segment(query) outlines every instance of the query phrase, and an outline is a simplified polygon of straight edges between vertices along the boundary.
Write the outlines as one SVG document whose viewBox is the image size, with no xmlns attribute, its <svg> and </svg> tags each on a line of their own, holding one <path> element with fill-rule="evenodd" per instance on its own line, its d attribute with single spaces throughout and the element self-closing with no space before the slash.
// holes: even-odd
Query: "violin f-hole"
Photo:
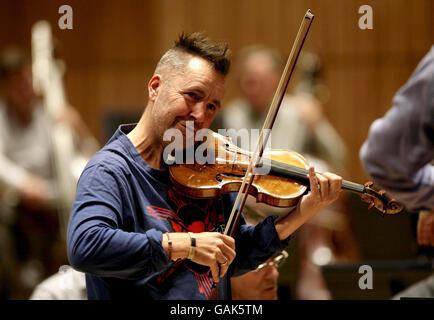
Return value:
<svg viewBox="0 0 434 320">
<path fill-rule="evenodd" d="M 244 176 L 244 175 L 232 173 L 219 173 L 216 175 L 216 179 L 218 182 L 222 182 L 224 180 L 220 177 L 224 176 L 225 177 L 238 178 L 242 179 Z M 245 171 L 244 169 L 243 171 Z"/>
</svg>

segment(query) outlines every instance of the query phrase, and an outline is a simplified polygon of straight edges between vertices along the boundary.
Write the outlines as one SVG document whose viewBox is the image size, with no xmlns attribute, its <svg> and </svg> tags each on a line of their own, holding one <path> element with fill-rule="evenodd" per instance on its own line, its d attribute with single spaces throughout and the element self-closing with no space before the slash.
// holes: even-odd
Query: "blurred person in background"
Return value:
<svg viewBox="0 0 434 320">
<path fill-rule="evenodd" d="M 434 168 L 433 164 L 434 156 L 434 45 L 430 50 L 421 61 L 409 79 L 399 90 L 393 98 L 392 106 L 383 117 L 374 121 L 370 127 L 368 136 L 360 151 L 360 158 L 367 173 L 371 176 L 372 180 L 388 192 L 393 197 L 404 205 L 408 212 L 418 214 L 417 233 L 417 240 L 420 246 L 434 247 Z M 394 298 L 407 297 L 434 297 L 434 274 L 426 279 L 397 294 Z"/>
<path fill-rule="evenodd" d="M 296 84 L 294 93 L 285 95 L 270 136 L 272 149 L 283 149 L 296 151 L 304 156 L 308 162 L 314 166 L 318 172 L 336 172 L 341 175 L 345 174 L 347 150 L 344 142 L 327 119 L 322 110 L 323 101 L 327 99 L 327 89 L 320 81 L 321 65 L 317 56 L 308 52 L 301 56 L 297 64 L 298 68 L 295 75 Z M 298 231 L 299 241 L 299 271 L 294 298 L 299 299 L 327 299 L 331 298 L 322 275 L 320 265 L 342 261 L 355 261 L 359 259 L 358 252 L 343 201 L 337 201 L 314 217 Z M 221 128 L 238 130 L 245 129 L 261 129 L 280 79 L 284 64 L 281 56 L 278 51 L 261 45 L 253 45 L 243 49 L 238 58 L 237 73 L 241 96 L 228 103 L 213 123 L 212 129 L 216 131 Z M 279 213 L 280 209 L 267 206 L 249 198 L 246 206 L 263 216 Z M 253 135 L 250 138 L 250 149 L 254 151 L 257 141 Z"/>
<path fill-rule="evenodd" d="M 29 298 L 31 300 L 87 300 L 87 295 L 85 273 L 77 271 L 68 265 L 62 265 L 58 272 L 45 279 L 35 287 Z"/>
<path fill-rule="evenodd" d="M 0 54 L 0 237 L 5 239 L 0 255 L 1 273 L 5 284 L 4 293 L 5 298 L 27 298 L 33 287 L 44 278 L 57 271 L 61 264 L 67 262 L 66 253 L 66 246 L 59 235 L 59 223 L 56 208 L 57 193 L 52 158 L 52 149 L 50 131 L 54 123 L 61 121 L 77 133 L 79 139 L 86 139 L 90 133 L 76 110 L 71 107 L 57 119 L 51 118 L 43 107 L 42 99 L 34 91 L 32 77 L 32 63 L 25 51 L 17 46 L 8 46 Z"/>
<path fill-rule="evenodd" d="M 288 253 L 284 250 L 277 253 L 270 258 L 263 264 L 259 265 L 257 269 L 240 276 L 231 278 L 232 300 L 278 300 L 279 274 L 278 268 L 282 266 L 288 257 Z M 261 221 L 263 217 L 247 209 L 244 213 L 244 217 L 248 225 L 254 225 Z"/>
<path fill-rule="evenodd" d="M 284 98 L 271 134 L 271 149 L 289 149 L 303 154 L 309 162 L 309 157 L 316 157 L 327 163 L 331 164 L 334 170 L 343 171 L 346 165 L 347 153 L 346 147 L 342 139 L 327 119 L 322 110 L 322 102 L 315 96 L 315 92 L 325 92 L 324 87 L 318 84 L 319 63 L 313 54 L 308 53 L 300 57 L 299 81 L 295 94 L 286 94 Z M 267 113 L 280 79 L 284 66 L 282 58 L 277 51 L 261 45 L 255 45 L 244 48 L 238 57 L 237 72 L 241 97 L 234 99 L 228 103 L 214 122 L 213 128 L 231 128 L 237 130 L 245 128 L 262 128 Z M 252 136 L 251 147 L 255 147 L 257 143 Z"/>
</svg>

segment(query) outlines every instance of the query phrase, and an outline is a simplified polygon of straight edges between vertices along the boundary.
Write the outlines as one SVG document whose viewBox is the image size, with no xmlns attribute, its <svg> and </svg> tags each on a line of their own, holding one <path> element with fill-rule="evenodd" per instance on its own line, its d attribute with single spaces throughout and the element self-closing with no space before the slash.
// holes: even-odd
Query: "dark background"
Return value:
<svg viewBox="0 0 434 320">
<path fill-rule="evenodd" d="M 315 17 L 305 48 L 318 53 L 324 66 L 323 80 L 329 91 L 329 97 L 324 106 L 324 112 L 348 146 L 350 159 L 346 179 L 362 183 L 368 179 L 359 161 L 358 153 L 371 123 L 390 107 L 393 95 L 404 83 L 433 43 L 434 37 L 434 2 L 430 0 L 337 1 L 333 0 L 200 0 L 101 1 L 7 0 L 1 2 L 0 19 L 0 47 L 13 43 L 30 49 L 30 28 L 37 20 L 44 19 L 49 21 L 59 42 L 61 55 L 66 65 L 65 84 L 69 102 L 76 107 L 95 136 L 102 145 L 111 133 L 112 113 L 122 114 L 125 119 L 133 119 L 141 113 L 146 102 L 145 87 L 159 58 L 172 44 L 177 35 L 183 31 L 205 31 L 212 39 L 228 42 L 235 58 L 241 47 L 259 42 L 276 48 L 286 57 L 289 53 L 301 20 L 307 9 L 311 9 Z M 356 196 L 347 196 L 355 235 L 361 251 L 361 261 L 390 261 L 402 266 L 404 261 L 426 258 L 415 242 L 415 218 L 408 213 L 384 217 L 366 209 Z M 408 271 L 412 267 L 400 268 L 395 276 L 396 267 L 380 265 L 374 279 L 374 289 L 369 294 L 371 298 L 389 298 L 391 284 L 403 285 L 423 276 L 416 271 Z M 340 292 L 347 292 L 347 297 L 361 298 L 368 297 L 357 288 L 358 270 L 350 267 L 346 269 L 326 270 L 327 278 L 339 297 Z M 281 273 L 282 290 L 291 290 L 297 272 L 295 248 L 290 260 Z M 73 8 L 73 30 L 58 29 L 58 8 L 66 3 Z M 358 8 L 366 3 L 373 8 L 373 30 L 360 30 Z M 227 91 L 224 104 L 239 94 L 235 76 L 229 75 L 227 81 Z M 291 246 L 296 246 L 296 235 Z"/>
</svg>

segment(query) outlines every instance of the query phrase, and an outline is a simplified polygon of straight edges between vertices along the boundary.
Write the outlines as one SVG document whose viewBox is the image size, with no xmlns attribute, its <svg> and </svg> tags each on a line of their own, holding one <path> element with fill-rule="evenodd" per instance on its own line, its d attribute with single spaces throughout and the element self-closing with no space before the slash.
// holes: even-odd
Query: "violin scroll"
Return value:
<svg viewBox="0 0 434 320">
<path fill-rule="evenodd" d="M 362 201 L 369 203 L 368 210 L 375 206 L 378 210 L 384 214 L 395 214 L 400 212 L 403 210 L 403 206 L 399 203 L 393 199 L 388 196 L 385 191 L 375 186 L 373 182 L 369 181 L 364 184 L 365 189 L 363 194 L 361 196 Z"/>
</svg>

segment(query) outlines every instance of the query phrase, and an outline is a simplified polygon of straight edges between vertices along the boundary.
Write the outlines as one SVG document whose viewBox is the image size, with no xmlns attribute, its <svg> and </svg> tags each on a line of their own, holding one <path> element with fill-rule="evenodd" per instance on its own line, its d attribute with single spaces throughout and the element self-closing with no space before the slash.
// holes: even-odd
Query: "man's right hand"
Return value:
<svg viewBox="0 0 434 320">
<path fill-rule="evenodd" d="M 226 273 L 230 265 L 236 256 L 235 249 L 235 241 L 232 237 L 216 232 L 204 232 L 200 233 L 194 233 L 190 234 L 196 239 L 196 244 L 194 256 L 191 260 L 196 263 L 210 267 L 214 282 L 219 282 L 219 278 L 223 277 Z M 186 233 L 169 233 L 170 241 L 171 239 L 173 245 L 172 252 L 172 259 L 187 258 L 190 250 L 191 242 L 190 236 Z M 167 237 L 163 235 L 163 241 L 162 245 L 167 255 L 169 249 Z"/>
</svg>

